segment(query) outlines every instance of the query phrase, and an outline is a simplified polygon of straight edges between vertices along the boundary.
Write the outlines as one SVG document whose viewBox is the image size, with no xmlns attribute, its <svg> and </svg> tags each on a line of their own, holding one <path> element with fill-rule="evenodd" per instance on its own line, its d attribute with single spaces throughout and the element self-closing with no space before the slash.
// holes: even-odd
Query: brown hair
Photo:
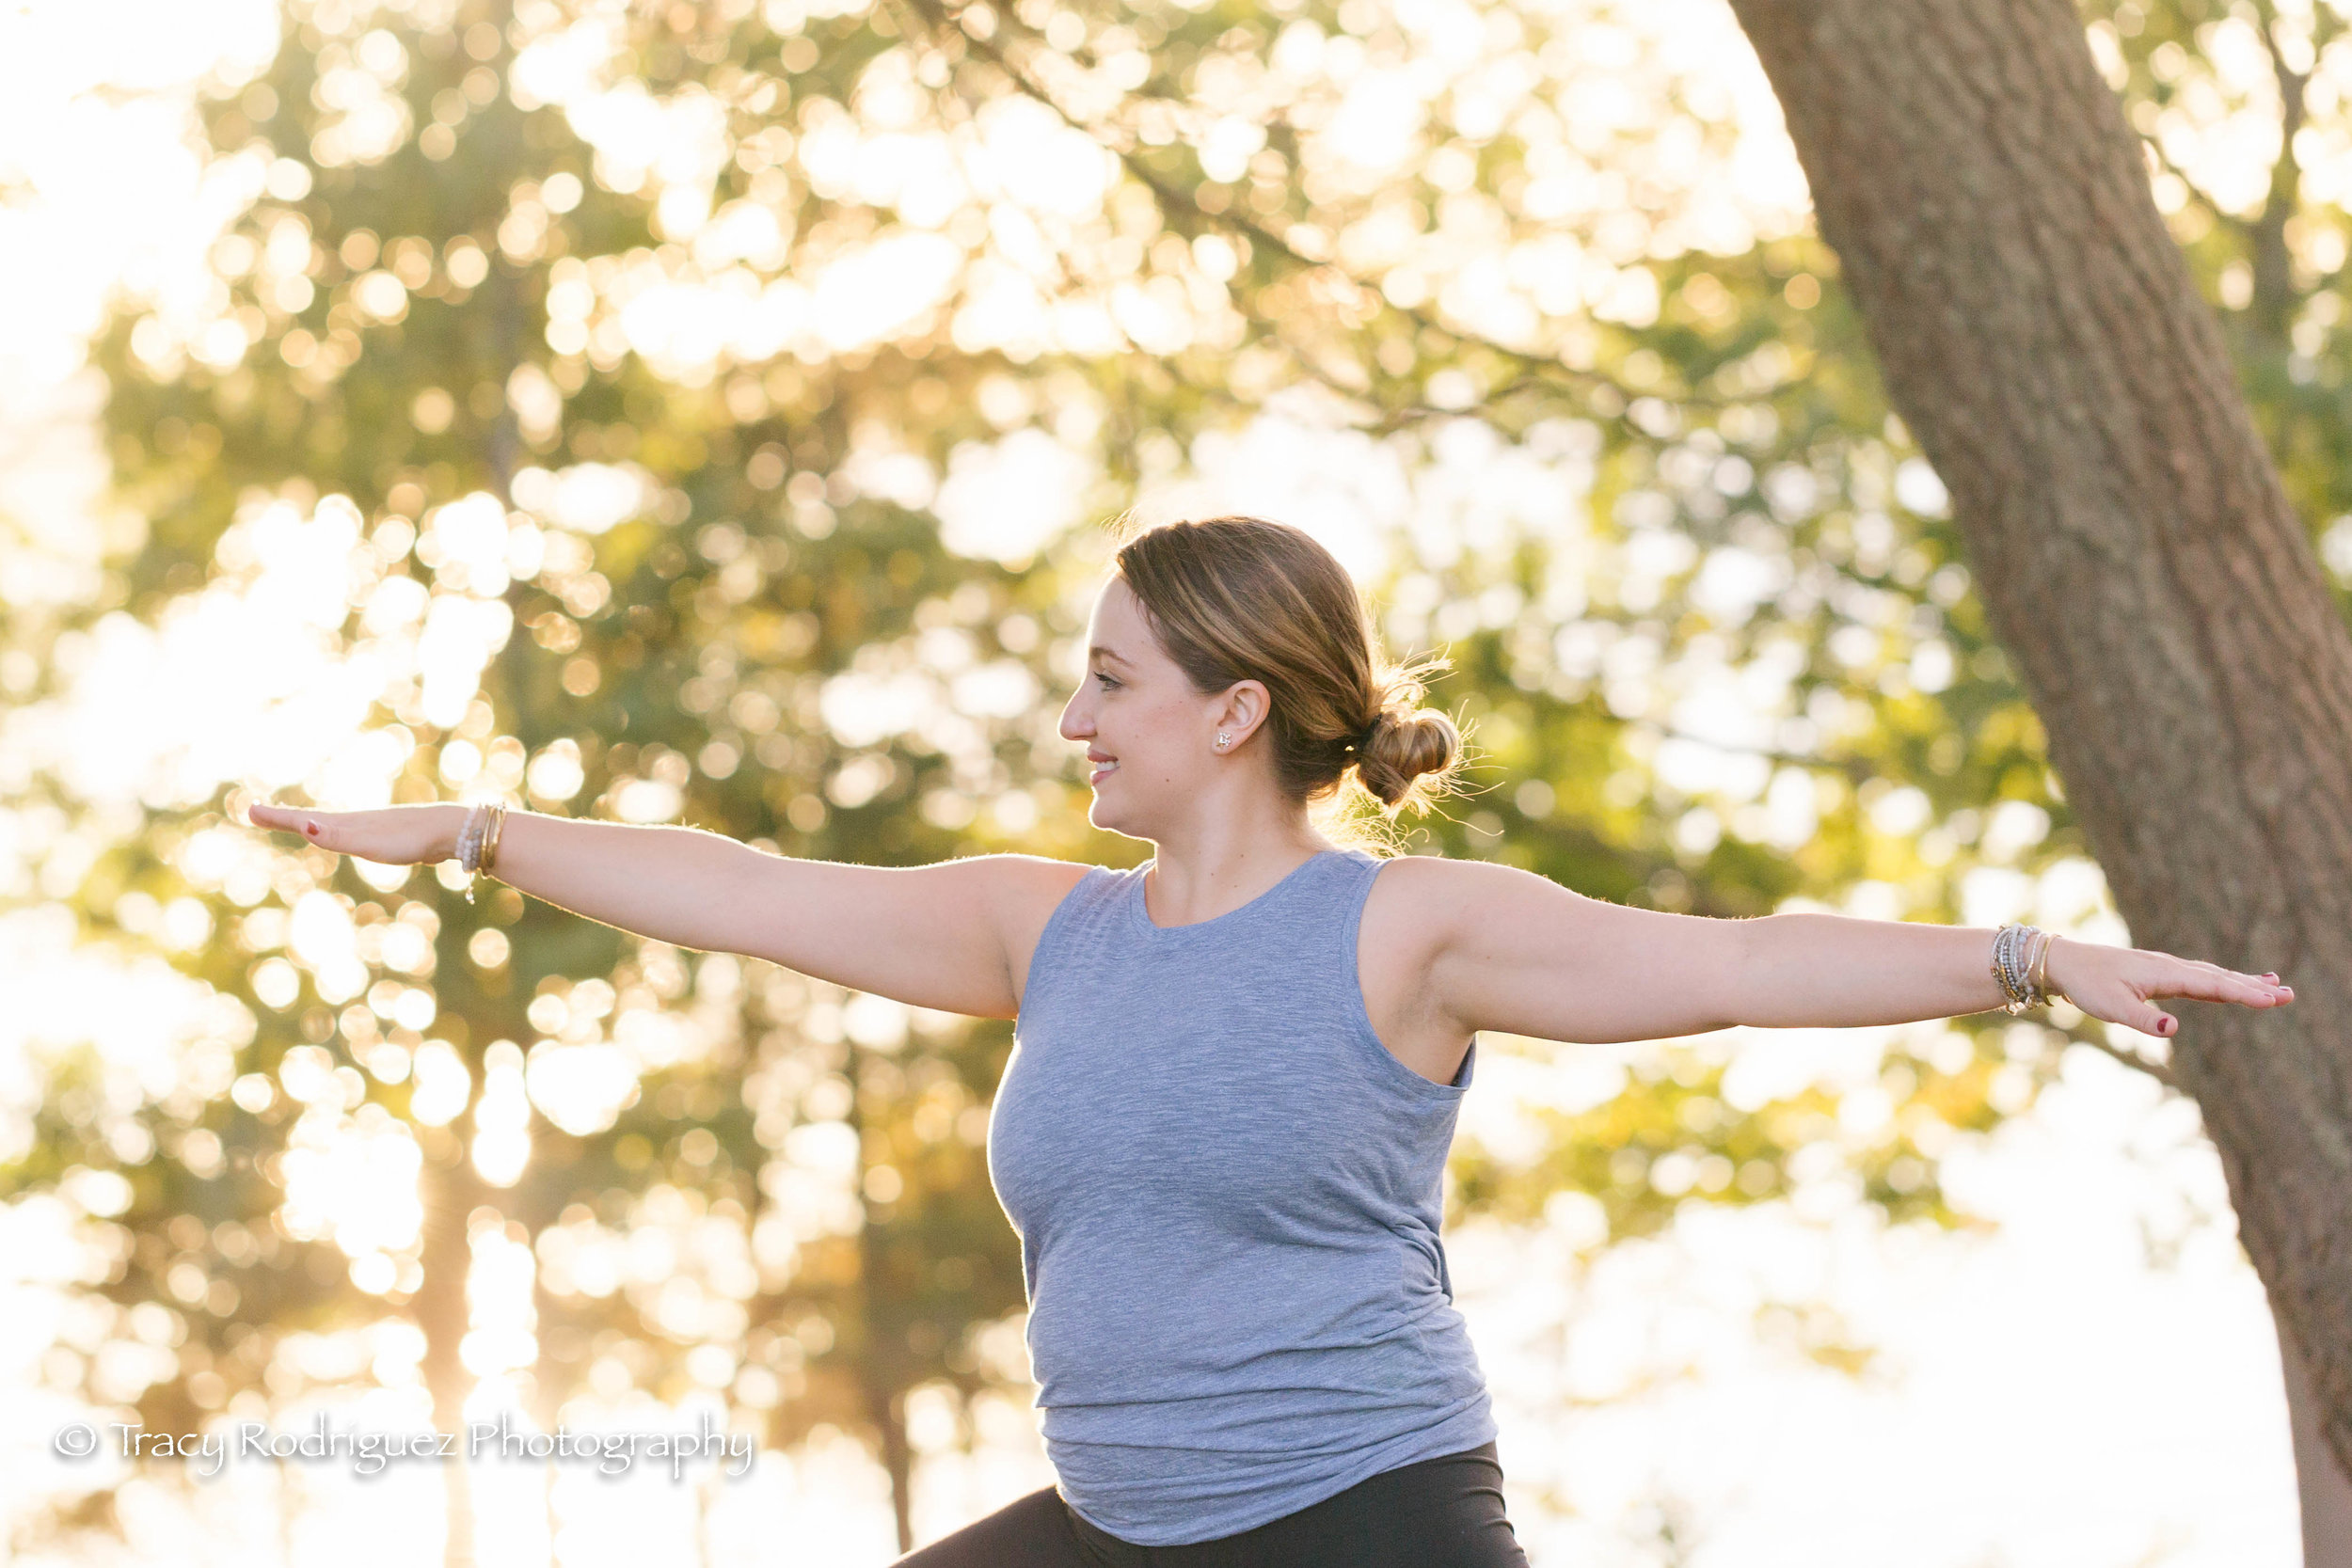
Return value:
<svg viewBox="0 0 2352 1568">
<path fill-rule="evenodd" d="M 1263 681 L 1273 698 L 1266 724 L 1276 782 L 1287 795 L 1305 803 L 1331 799 L 1349 774 L 1391 816 L 1406 806 L 1420 807 L 1443 791 L 1460 752 L 1460 733 L 1444 714 L 1419 706 L 1428 680 L 1448 667 L 1441 657 L 1391 666 L 1378 655 L 1363 603 L 1343 566 L 1317 542 L 1297 528 L 1250 517 L 1231 515 L 1158 525 L 1131 535 L 1117 552 L 1116 569 L 1138 599 L 1162 645 L 1198 690 L 1213 694 L 1247 678 Z"/>
</svg>

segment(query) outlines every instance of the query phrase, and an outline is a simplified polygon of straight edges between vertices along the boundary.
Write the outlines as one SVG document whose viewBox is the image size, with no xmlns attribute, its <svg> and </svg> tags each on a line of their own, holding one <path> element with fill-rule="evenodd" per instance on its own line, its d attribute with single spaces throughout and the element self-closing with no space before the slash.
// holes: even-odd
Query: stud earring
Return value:
<svg viewBox="0 0 2352 1568">
<path fill-rule="evenodd" d="M 1224 733 L 1218 733 L 1216 743 L 1218 749 L 1224 749 L 1229 743 L 1230 736 Z"/>
</svg>

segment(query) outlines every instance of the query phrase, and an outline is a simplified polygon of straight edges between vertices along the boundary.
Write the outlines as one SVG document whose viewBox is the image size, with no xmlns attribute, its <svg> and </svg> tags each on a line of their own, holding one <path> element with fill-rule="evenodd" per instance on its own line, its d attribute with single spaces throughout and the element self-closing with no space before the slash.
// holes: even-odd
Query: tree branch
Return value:
<svg viewBox="0 0 2352 1568">
<path fill-rule="evenodd" d="M 2067 1038 L 2072 1042 L 2085 1045 L 2108 1056 L 2112 1059 L 2153 1079 L 2174 1093 L 2183 1092 L 2175 1077 L 2167 1066 L 2122 1050 L 2103 1039 L 2087 1033 L 2069 1033 Z"/>
<path fill-rule="evenodd" d="M 2279 20 L 2274 0 L 2256 0 L 2259 34 L 2271 63 L 2281 103 L 2281 143 L 2261 214 L 2249 227 L 2253 278 L 2252 317 L 2259 330 L 2277 344 L 2284 343 L 2296 302 L 2291 254 L 2284 230 L 2299 205 L 2299 166 L 2293 143 L 2306 120 L 2309 72 L 2292 70 L 2278 38 Z"/>
<path fill-rule="evenodd" d="M 1513 364 L 1518 373 L 1502 390 L 1514 393 L 1529 385 L 1566 381 L 1612 393 L 1621 411 L 1598 416 L 1614 424 L 1623 421 L 1622 408 L 1645 395 L 1599 371 L 1572 367 L 1554 359 L 1516 349 L 1422 310 L 1394 305 L 1376 286 L 1331 261 L 1306 254 L 1289 238 L 1254 218 L 1232 211 L 1211 212 L 1194 194 L 1164 177 L 1142 158 L 1133 135 L 1079 118 L 991 36 L 983 39 L 963 24 L 970 7 L 939 0 L 902 0 L 935 31 L 955 31 L 967 46 L 1003 70 L 1020 91 L 1054 113 L 1062 122 L 1104 147 L 1167 208 L 1183 212 L 1195 229 L 1219 229 L 1238 233 L 1306 273 L 1318 272 L 1357 292 L 1378 310 L 1391 312 L 1420 328 L 1435 331 L 1462 347 L 1479 349 Z M 1026 32 L 1009 13 L 991 8 L 1000 26 Z M 1696 406 L 1714 406 L 1714 402 L 1697 394 L 1677 394 L 1677 401 Z"/>
<path fill-rule="evenodd" d="M 2156 137 L 2142 133 L 2139 140 L 2163 169 L 2180 181 L 2189 199 L 2203 209 L 2216 222 L 2242 230 L 2247 227 L 2246 221 L 2219 207 L 2207 193 L 2203 191 L 2184 168 L 2171 159 Z"/>
</svg>

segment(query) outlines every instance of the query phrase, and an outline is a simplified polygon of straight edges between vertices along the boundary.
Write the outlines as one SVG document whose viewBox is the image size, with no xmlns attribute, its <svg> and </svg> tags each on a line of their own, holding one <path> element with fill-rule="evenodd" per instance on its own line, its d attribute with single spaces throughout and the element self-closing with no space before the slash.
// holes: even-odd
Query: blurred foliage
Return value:
<svg viewBox="0 0 2352 1568">
<path fill-rule="evenodd" d="M 1527 866 L 1600 898 L 1720 917 L 1806 907 L 1956 922 L 1972 872 L 2006 873 L 2010 914 L 2082 847 L 1927 470 L 1887 412 L 1827 253 L 1708 182 L 1739 150 L 1735 111 L 1652 33 L 1605 11 L 1380 5 L 592 5 L 308 0 L 263 77 L 212 85 L 195 132 L 244 196 L 195 309 L 129 297 L 95 345 L 117 488 L 147 533 L 65 641 L 120 610 L 145 620 L 266 571 L 294 527 L 350 531 L 339 655 L 386 672 L 366 724 L 392 740 L 388 800 L 490 788 L 543 810 L 692 823 L 790 855 L 906 864 L 1001 848 L 1132 863 L 1139 847 L 1091 833 L 1055 709 L 1104 544 L 1088 531 L 974 541 L 950 514 L 1105 515 L 1180 481 L 1267 423 L 1321 420 L 1354 465 L 1404 489 L 1376 596 L 1397 651 L 1444 645 L 1457 666 L 1434 693 L 1473 729 L 1473 793 L 1413 845 Z M 535 1352 L 520 1373 L 543 1419 L 579 1394 L 719 1392 L 787 1444 L 825 1424 L 865 1435 L 907 1495 L 909 1392 L 1020 1387 L 1018 1254 L 984 1176 L 985 1116 L 1009 1028 L 897 1009 L 733 958 L 667 950 L 503 891 L 469 905 L 450 877 L 383 875 L 279 843 L 259 873 L 216 849 L 235 818 L 223 779 L 114 834 L 72 897 L 85 929 L 133 951 L 154 944 L 152 910 L 198 898 L 216 937 L 170 959 L 222 1005 L 177 1082 L 127 1081 L 93 1050 L 58 1058 L 7 1192 L 58 1191 L 78 1208 L 98 1312 L 49 1374 L 161 1430 L 415 1367 L 456 1387 L 467 1249 L 512 1236 L 537 1258 Z M 1534 1159 L 1462 1144 L 1456 1212 L 1534 1224 L 1566 1193 L 1598 1206 L 1593 1249 L 1663 1232 L 1682 1205 L 1781 1202 L 1827 1181 L 1899 1221 L 1960 1222 L 1937 1180 L 1945 1153 L 2027 1105 L 2069 1040 L 2112 1047 L 2064 1007 L 2045 1026 L 1985 1015 L 1898 1037 L 1871 1082 L 1740 1093 L 1716 1040 L 1631 1051 L 1613 1095 L 1554 1114 Z M 2294 495 L 2315 523 L 2343 511 L 2342 216 L 2295 182 L 2235 194 L 2168 167 L 2231 115 L 2280 112 L 2231 71 L 2249 33 L 2334 137 L 2337 21 L 2186 1 L 2090 13 L 2192 261 L 2222 305 Z M 411 1148 L 426 1201 L 406 1234 L 363 1246 L 289 1206 L 293 1166 L 342 1143 Z M 519 1172 L 455 1131 L 524 1085 L 537 1109 Z M 629 1086 L 556 1125 L 545 1085 L 617 1051 Z M 327 977 L 291 929 L 324 894 L 365 970 Z M 1058 501 L 1012 461 L 1050 446 L 1080 466 Z"/>
</svg>

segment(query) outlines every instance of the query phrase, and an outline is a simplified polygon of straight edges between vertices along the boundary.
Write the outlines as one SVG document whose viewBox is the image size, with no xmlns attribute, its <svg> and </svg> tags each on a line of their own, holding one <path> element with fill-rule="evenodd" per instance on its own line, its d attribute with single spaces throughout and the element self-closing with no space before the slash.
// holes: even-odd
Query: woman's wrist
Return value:
<svg viewBox="0 0 2352 1568">
<path fill-rule="evenodd" d="M 457 802 L 442 802 L 430 805 L 427 809 L 437 814 L 434 846 L 438 851 L 435 857 L 436 862 L 454 859 L 458 853 L 460 834 L 471 806 Z"/>
<path fill-rule="evenodd" d="M 2068 979 L 2073 970 L 2074 953 L 2081 944 L 2074 939 L 2053 935 L 2042 967 L 2046 1000 L 2071 1000 L 2068 991 Z"/>
</svg>

